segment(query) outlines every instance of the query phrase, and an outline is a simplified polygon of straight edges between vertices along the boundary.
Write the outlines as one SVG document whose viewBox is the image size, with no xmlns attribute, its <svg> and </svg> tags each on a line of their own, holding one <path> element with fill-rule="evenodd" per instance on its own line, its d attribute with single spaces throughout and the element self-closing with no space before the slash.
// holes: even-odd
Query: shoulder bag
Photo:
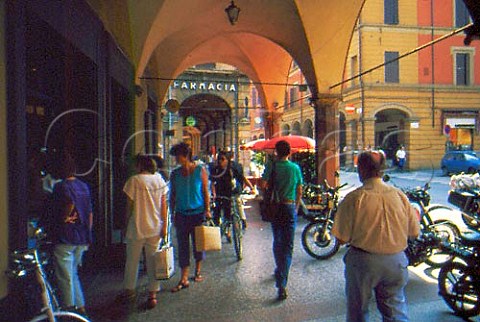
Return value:
<svg viewBox="0 0 480 322">
<path fill-rule="evenodd" d="M 274 180 L 276 172 L 275 169 L 275 162 L 273 162 L 272 168 L 272 172 L 269 179 L 267 188 L 265 191 L 263 198 L 259 203 L 260 209 L 260 214 L 263 221 L 268 222 L 273 222 L 275 219 L 279 201 L 278 194 L 274 186 Z"/>
</svg>

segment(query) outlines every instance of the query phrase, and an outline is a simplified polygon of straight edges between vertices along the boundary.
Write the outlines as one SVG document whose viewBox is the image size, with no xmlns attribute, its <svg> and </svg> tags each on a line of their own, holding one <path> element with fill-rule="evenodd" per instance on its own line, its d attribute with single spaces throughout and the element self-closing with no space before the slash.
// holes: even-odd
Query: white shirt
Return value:
<svg viewBox="0 0 480 322">
<path fill-rule="evenodd" d="M 401 150 L 401 149 L 396 152 L 396 157 L 400 159 L 404 159 L 406 156 L 406 152 L 405 150 Z"/>
<path fill-rule="evenodd" d="M 126 234 L 126 238 L 131 239 L 142 239 L 159 236 L 163 224 L 161 216 L 161 196 L 168 194 L 168 187 L 161 175 L 157 173 L 153 174 L 138 174 L 129 178 L 125 185 L 123 190 L 133 201 L 133 213 L 129 221 Z"/>
</svg>

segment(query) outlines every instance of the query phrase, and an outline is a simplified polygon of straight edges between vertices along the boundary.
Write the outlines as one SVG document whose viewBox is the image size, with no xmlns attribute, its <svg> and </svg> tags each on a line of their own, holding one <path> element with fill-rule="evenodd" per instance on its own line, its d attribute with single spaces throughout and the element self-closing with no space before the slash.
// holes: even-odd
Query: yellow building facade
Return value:
<svg viewBox="0 0 480 322">
<path fill-rule="evenodd" d="M 479 150 L 480 70 L 480 57 L 476 54 L 479 49 L 478 42 L 472 42 L 470 46 L 463 45 L 464 34 L 460 33 L 444 39 L 415 53 L 416 49 L 455 31 L 461 26 L 456 20 L 460 14 L 458 0 L 432 1 L 402 0 L 398 1 L 368 0 L 364 5 L 353 33 L 345 67 L 344 83 L 332 85 L 342 87 L 341 101 L 338 106 L 339 137 L 338 150 L 341 157 L 341 166 L 353 167 L 353 155 L 363 149 L 379 147 L 384 150 L 394 167 L 394 153 L 403 144 L 407 151 L 407 168 L 412 169 L 439 168 L 441 158 L 447 149 Z M 306 99 L 295 107 L 286 101 L 281 128 L 288 133 L 292 133 L 293 125 L 298 120 L 305 122 L 314 118 L 314 112 Z M 298 78 L 299 70 L 294 68 L 290 79 Z M 389 64 L 384 64 L 394 58 L 400 58 Z M 388 20 L 393 13 L 393 21 Z M 309 135 L 303 130 L 302 135 Z"/>
</svg>

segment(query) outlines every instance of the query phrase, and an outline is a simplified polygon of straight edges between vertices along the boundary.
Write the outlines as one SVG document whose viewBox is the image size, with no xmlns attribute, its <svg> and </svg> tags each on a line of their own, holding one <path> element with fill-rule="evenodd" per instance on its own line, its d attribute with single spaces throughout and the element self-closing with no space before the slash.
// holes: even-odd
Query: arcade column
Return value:
<svg viewBox="0 0 480 322">
<path fill-rule="evenodd" d="M 315 111 L 315 130 L 316 152 L 316 161 L 318 177 L 318 183 L 322 183 L 326 179 L 329 185 L 337 185 L 339 181 L 338 177 L 335 176 L 335 171 L 339 169 L 339 126 L 338 107 L 339 99 L 337 96 L 327 95 L 316 99 L 312 98 L 311 104 Z"/>
</svg>

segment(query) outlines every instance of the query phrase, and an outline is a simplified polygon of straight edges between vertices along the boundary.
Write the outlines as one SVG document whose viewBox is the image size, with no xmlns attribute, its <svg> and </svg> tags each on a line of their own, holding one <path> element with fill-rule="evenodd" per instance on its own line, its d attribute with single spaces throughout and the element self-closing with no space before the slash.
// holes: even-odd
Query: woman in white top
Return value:
<svg viewBox="0 0 480 322">
<path fill-rule="evenodd" d="M 161 175 L 156 172 L 157 167 L 154 160 L 144 155 L 137 155 L 136 162 L 136 166 L 137 174 L 129 178 L 125 185 L 123 190 L 127 196 L 126 219 L 127 217 L 126 241 L 127 245 L 126 260 L 124 278 L 124 289 L 117 299 L 122 300 L 131 300 L 135 298 L 135 292 L 138 276 L 138 268 L 141 254 L 145 247 L 146 264 L 149 282 L 148 287 L 149 294 L 147 302 L 147 308 L 153 308 L 157 305 L 156 294 L 160 289 L 160 282 L 155 279 L 154 259 L 154 255 L 161 239 L 166 237 L 167 231 L 167 204 L 166 200 L 168 191 L 168 187 Z"/>
</svg>

